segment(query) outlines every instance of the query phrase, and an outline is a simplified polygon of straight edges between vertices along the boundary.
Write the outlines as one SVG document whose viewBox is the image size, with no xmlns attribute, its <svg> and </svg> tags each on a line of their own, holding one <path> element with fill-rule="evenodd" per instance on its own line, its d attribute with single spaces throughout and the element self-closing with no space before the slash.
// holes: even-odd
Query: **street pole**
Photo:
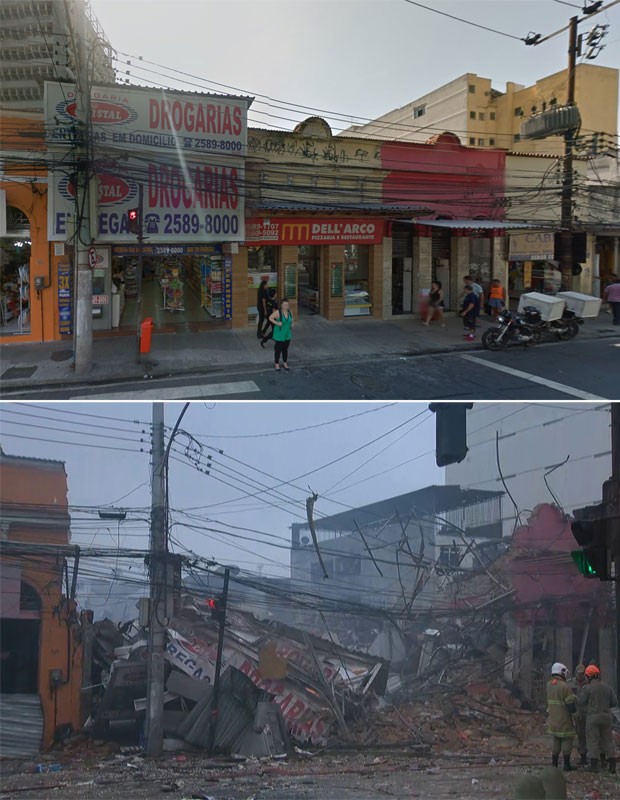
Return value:
<svg viewBox="0 0 620 800">
<path fill-rule="evenodd" d="M 620 695 L 620 403 L 616 402 L 611 404 L 611 435 L 612 469 L 609 491 L 609 499 L 615 519 L 613 531 L 614 540 L 611 544 L 610 550 L 614 559 L 615 571 L 615 602 L 616 624 L 615 636 L 616 642 L 616 690 Z"/>
<path fill-rule="evenodd" d="M 230 569 L 226 567 L 224 573 L 223 591 L 221 596 L 222 606 L 222 614 L 219 620 L 218 640 L 212 699 L 211 723 L 209 732 L 208 749 L 208 754 L 212 755 L 214 748 L 216 731 L 218 722 L 219 711 L 220 681 L 224 641 L 229 585 Z"/>
<path fill-rule="evenodd" d="M 560 267 L 562 275 L 562 287 L 569 290 L 572 286 L 573 268 L 573 152 L 576 131 L 575 127 L 565 131 L 564 139 L 563 179 L 562 183 L 561 202 L 560 262 Z M 574 16 L 570 20 L 569 26 L 568 71 L 568 85 L 567 106 L 575 106 L 575 74 L 578 49 L 578 17 Z"/>
<path fill-rule="evenodd" d="M 73 31 L 76 65 L 76 112 L 77 134 L 76 161 L 76 213 L 75 246 L 76 271 L 74 317 L 75 342 L 74 349 L 74 369 L 77 374 L 85 374 L 92 369 L 92 271 L 89 261 L 89 249 L 91 241 L 90 222 L 90 199 L 91 165 L 89 153 L 91 134 L 90 85 L 88 72 L 87 33 L 87 19 L 83 5 L 76 3 L 68 3 L 70 25 Z"/>
<path fill-rule="evenodd" d="M 143 207 L 144 201 L 143 197 L 144 191 L 143 185 L 140 181 L 138 189 L 138 253 L 138 262 L 136 280 L 137 294 L 136 298 L 137 318 L 137 363 L 141 362 L 140 348 L 141 344 L 142 303 L 142 284 L 143 262 L 143 247 L 144 243 L 143 228 Z"/>
<path fill-rule="evenodd" d="M 164 405 L 161 401 L 152 405 L 152 495 L 149 573 L 150 581 L 150 608 L 149 619 L 147 697 L 146 732 L 146 752 L 149 757 L 161 755 L 163 747 L 163 720 L 165 628 L 167 576 L 167 563 L 165 491 Z"/>
</svg>

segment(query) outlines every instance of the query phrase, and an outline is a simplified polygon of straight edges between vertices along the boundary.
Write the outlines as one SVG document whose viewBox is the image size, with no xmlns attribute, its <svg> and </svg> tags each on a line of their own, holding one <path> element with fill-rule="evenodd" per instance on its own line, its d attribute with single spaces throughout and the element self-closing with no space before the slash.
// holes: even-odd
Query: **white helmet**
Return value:
<svg viewBox="0 0 620 800">
<path fill-rule="evenodd" d="M 559 662 L 555 662 L 552 667 L 551 672 L 552 675 L 559 675 L 565 679 L 569 676 L 569 671 L 567 667 L 563 664 Z"/>
</svg>

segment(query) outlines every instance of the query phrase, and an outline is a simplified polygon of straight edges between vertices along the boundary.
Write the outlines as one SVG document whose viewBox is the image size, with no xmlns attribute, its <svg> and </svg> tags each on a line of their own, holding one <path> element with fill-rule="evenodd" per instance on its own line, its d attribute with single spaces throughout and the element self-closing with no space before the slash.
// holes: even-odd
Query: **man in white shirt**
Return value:
<svg viewBox="0 0 620 800">
<path fill-rule="evenodd" d="M 465 288 L 470 286 L 472 291 L 478 297 L 479 301 L 479 307 L 481 311 L 484 309 L 484 292 L 482 287 L 479 283 L 475 282 L 471 276 L 468 275 L 464 277 L 464 285 L 463 298 L 469 290 Z"/>
</svg>

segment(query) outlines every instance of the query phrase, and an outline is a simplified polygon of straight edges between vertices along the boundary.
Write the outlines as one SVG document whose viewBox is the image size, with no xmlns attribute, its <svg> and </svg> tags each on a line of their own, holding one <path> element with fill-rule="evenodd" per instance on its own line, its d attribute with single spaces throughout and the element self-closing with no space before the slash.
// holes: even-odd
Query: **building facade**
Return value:
<svg viewBox="0 0 620 800">
<path fill-rule="evenodd" d="M 0 6 L 0 108 L 24 111 L 42 111 L 44 98 L 44 81 L 75 81 L 76 69 L 74 54 L 69 44 L 71 32 L 80 28 L 86 31 L 87 40 L 86 45 L 90 58 L 91 80 L 105 83 L 114 82 L 115 76 L 112 59 L 113 51 L 100 24 L 85 0 L 73 0 L 69 3 L 59 0 L 6 0 Z"/>
<path fill-rule="evenodd" d="M 582 408 L 568 405 L 524 404 L 508 409 L 501 404 L 481 403 L 468 413 L 468 455 L 462 463 L 446 466 L 446 482 L 473 489 L 498 490 L 506 486 L 517 508 L 507 499 L 502 505 L 504 536 L 509 536 L 534 508 L 544 502 L 556 501 L 569 514 L 576 508 L 601 502 L 601 485 L 611 475 L 610 405 L 604 404 Z M 499 467 L 495 448 L 499 447 Z"/>
<path fill-rule="evenodd" d="M 414 602 L 417 608 L 428 608 L 438 590 L 438 569 L 470 569 L 474 562 L 472 543 L 491 554 L 501 539 L 501 519 L 502 491 L 465 490 L 456 485 L 428 487 L 337 514 L 315 519 L 315 531 L 322 562 L 318 556 L 308 523 L 293 523 L 291 527 L 291 582 L 307 590 L 320 590 L 322 597 L 330 597 L 351 605 L 362 604 L 380 609 L 409 608 Z"/>
<path fill-rule="evenodd" d="M 520 128 L 523 121 L 531 115 L 566 103 L 567 69 L 539 79 L 530 87 L 512 82 L 507 83 L 504 91 L 494 90 L 491 79 L 468 73 L 426 94 L 363 125 L 353 126 L 343 131 L 343 135 L 364 136 L 398 140 L 424 142 L 429 136 L 446 131 L 454 131 L 464 145 L 483 148 L 499 147 L 508 150 L 559 155 L 563 152 L 563 139 L 559 136 L 533 141 L 521 141 Z M 587 64 L 578 64 L 575 74 L 575 98 L 580 111 L 583 132 L 613 134 L 617 133 L 619 70 Z"/>
<path fill-rule="evenodd" d="M 67 502 L 67 478 L 63 462 L 11 456 L 0 451 L 0 509 L 1 513 L 0 568 L 2 666 L 0 748 L 2 755 L 30 755 L 50 746 L 57 737 L 81 727 L 82 647 L 75 599 L 65 583 L 65 558 L 54 553 L 54 547 L 67 546 L 70 538 L 70 519 Z"/>
</svg>

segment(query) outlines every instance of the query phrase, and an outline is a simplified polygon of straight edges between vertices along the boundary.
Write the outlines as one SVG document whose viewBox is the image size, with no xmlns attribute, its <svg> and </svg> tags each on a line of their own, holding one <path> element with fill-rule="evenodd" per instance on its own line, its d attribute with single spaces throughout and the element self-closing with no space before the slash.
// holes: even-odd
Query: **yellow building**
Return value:
<svg viewBox="0 0 620 800">
<path fill-rule="evenodd" d="M 493 88 L 491 79 L 468 73 L 366 124 L 348 128 L 343 135 L 376 137 L 406 141 L 425 141 L 433 134 L 449 131 L 455 133 L 465 145 L 479 147 L 499 147 L 510 150 L 544 153 L 561 154 L 563 139 L 557 136 L 541 140 L 522 142 L 520 138 L 521 123 L 531 115 L 567 103 L 568 69 L 539 79 L 532 87 L 508 81 L 504 92 Z M 575 96 L 582 118 L 581 132 L 586 148 L 595 132 L 614 136 L 617 131 L 619 76 L 618 69 L 579 63 L 575 76 Z"/>
</svg>

